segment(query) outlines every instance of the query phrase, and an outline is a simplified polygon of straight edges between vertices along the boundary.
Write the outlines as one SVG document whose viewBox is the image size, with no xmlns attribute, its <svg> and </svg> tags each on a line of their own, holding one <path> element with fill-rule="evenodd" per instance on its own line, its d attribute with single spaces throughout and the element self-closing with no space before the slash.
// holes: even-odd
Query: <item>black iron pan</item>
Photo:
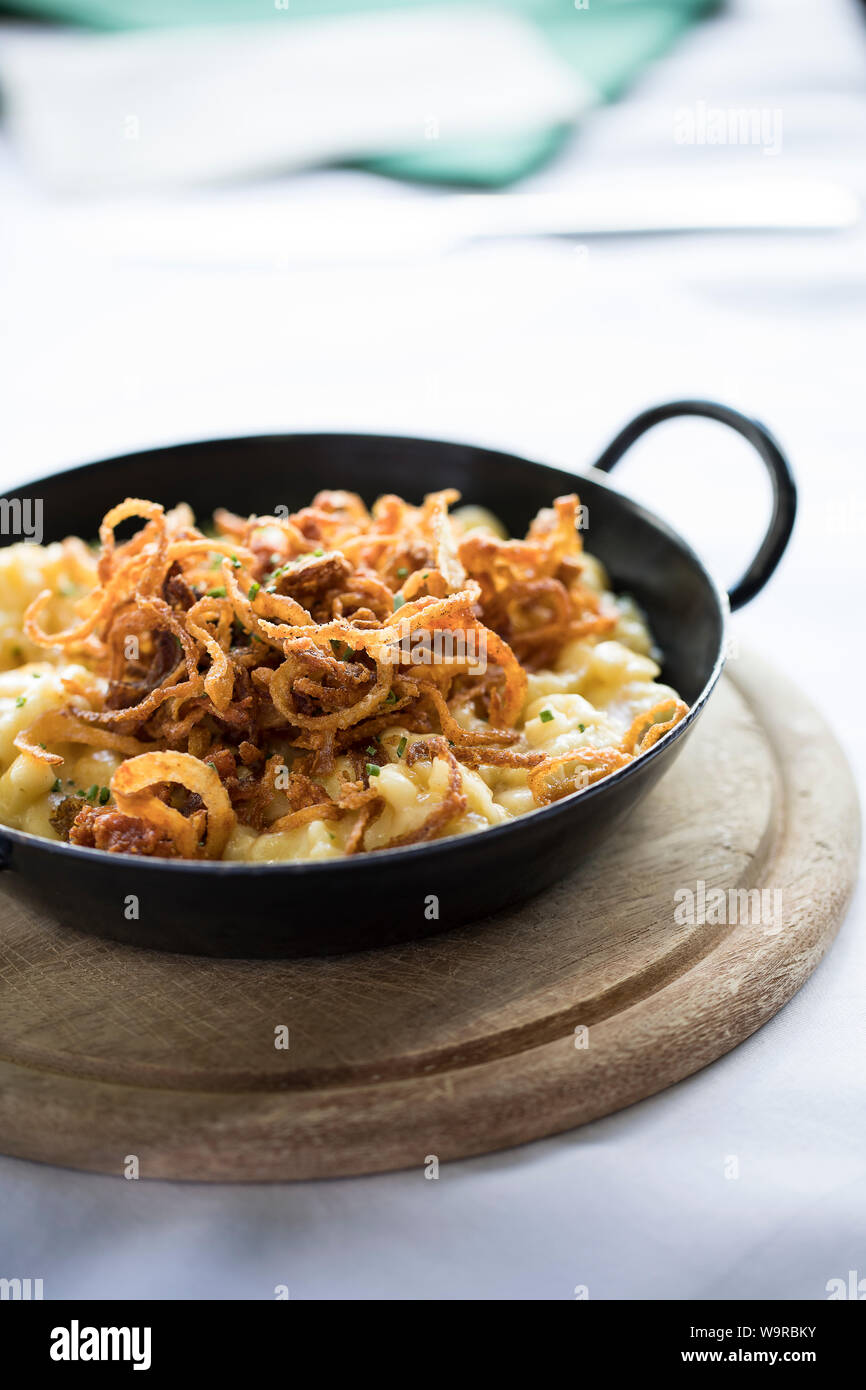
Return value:
<svg viewBox="0 0 866 1390">
<path fill-rule="evenodd" d="M 645 411 L 621 432 L 597 461 L 595 475 L 578 476 L 514 456 L 471 446 L 421 439 L 342 434 L 265 436 L 184 444 L 120 457 L 59 473 L 6 495 L 42 500 L 46 542 L 71 534 L 92 536 L 103 513 L 125 496 L 142 496 L 170 505 L 186 499 L 203 520 L 220 504 L 243 514 L 301 507 L 321 488 L 349 488 L 371 501 L 382 492 L 396 492 L 416 502 L 428 491 L 455 486 L 466 501 L 485 505 L 500 516 L 513 534 L 522 534 L 537 509 L 576 487 L 589 510 L 588 548 L 605 563 L 616 590 L 636 597 L 664 654 L 664 677 L 691 706 L 688 716 L 640 759 L 591 787 L 535 812 L 481 833 L 331 862 L 256 864 L 187 862 L 116 855 L 53 842 L 0 826 L 0 856 L 7 888 L 74 928 L 139 946 L 209 955 L 262 957 L 355 950 L 457 926 L 526 899 L 552 884 L 593 852 L 671 764 L 707 703 L 724 665 L 727 614 L 757 595 L 774 570 L 791 535 L 796 509 L 795 483 L 778 445 L 762 425 L 722 405 L 684 400 Z M 657 423 L 683 414 L 709 417 L 734 429 L 753 445 L 771 475 L 774 501 L 770 524 L 756 558 L 727 596 L 689 546 L 667 525 L 602 479 L 636 439 Z"/>
</svg>

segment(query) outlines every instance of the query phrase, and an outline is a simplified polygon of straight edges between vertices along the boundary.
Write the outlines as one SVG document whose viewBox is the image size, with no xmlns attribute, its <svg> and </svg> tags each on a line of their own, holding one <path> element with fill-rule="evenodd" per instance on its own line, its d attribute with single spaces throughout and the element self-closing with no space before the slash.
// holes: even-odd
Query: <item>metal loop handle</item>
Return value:
<svg viewBox="0 0 866 1390">
<path fill-rule="evenodd" d="M 762 424 L 729 407 L 711 401 L 687 400 L 658 405 L 639 414 L 616 436 L 593 466 L 601 471 L 610 472 L 634 442 L 656 424 L 680 416 L 698 416 L 715 420 L 732 428 L 749 442 L 760 456 L 770 477 L 773 491 L 773 509 L 766 533 L 754 558 L 739 581 L 729 591 L 730 608 L 734 611 L 747 603 L 763 588 L 776 568 L 786 548 L 794 526 L 797 504 L 796 486 L 787 460 L 773 436 Z"/>
</svg>

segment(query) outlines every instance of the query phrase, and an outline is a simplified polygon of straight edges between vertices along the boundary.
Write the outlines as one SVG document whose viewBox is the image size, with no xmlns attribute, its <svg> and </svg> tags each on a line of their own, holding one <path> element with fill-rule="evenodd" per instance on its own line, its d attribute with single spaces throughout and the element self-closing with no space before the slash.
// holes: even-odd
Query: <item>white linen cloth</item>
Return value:
<svg viewBox="0 0 866 1390">
<path fill-rule="evenodd" d="M 529 23 L 518 16 L 465 6 L 306 19 L 283 26 L 276 22 L 96 35 L 63 29 L 33 28 L 7 36 L 0 48 L 0 76 L 8 127 L 22 156 L 50 186 L 71 190 L 127 189 L 250 176 L 422 146 L 431 135 L 449 139 L 516 132 L 570 122 L 594 97 L 586 83 L 560 60 Z"/>
</svg>

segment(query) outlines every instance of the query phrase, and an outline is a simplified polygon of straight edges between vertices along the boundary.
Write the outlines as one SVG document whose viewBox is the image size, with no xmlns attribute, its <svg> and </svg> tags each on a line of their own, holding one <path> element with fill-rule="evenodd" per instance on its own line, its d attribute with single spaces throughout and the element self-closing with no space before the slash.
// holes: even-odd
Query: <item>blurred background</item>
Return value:
<svg viewBox="0 0 866 1390">
<path fill-rule="evenodd" d="M 183 439 L 312 429 L 404 433 L 472 441 L 581 470 L 631 414 L 664 398 L 715 397 L 765 421 L 788 452 L 801 489 L 801 516 L 791 549 L 767 591 L 735 620 L 736 637 L 759 648 L 815 698 L 863 769 L 860 642 L 853 623 L 866 534 L 862 418 L 866 245 L 858 205 L 866 195 L 866 8 L 856 0 L 475 0 L 415 0 L 22 0 L 0 7 L 0 481 L 4 487 L 80 461 Z M 686 533 L 726 583 L 745 567 L 765 526 L 769 491 L 747 446 L 710 422 L 679 422 L 656 429 L 617 472 L 617 481 Z M 767 1171 L 737 1222 L 714 1232 L 714 1267 L 736 1266 L 737 1296 L 817 1297 L 791 1246 L 790 1212 L 809 1200 L 816 1241 L 849 1226 L 849 1207 L 833 1214 L 833 1158 L 796 1120 L 797 1170 L 778 1165 L 769 1135 Z M 713 1116 L 713 1082 L 693 1081 L 690 1113 L 677 1120 L 683 1088 L 649 1105 L 667 1166 L 637 1194 L 662 1204 L 639 1257 L 623 1220 L 597 1249 L 596 1286 L 620 1297 L 728 1296 L 730 1286 L 687 1259 L 671 1259 L 663 1205 L 676 1190 L 700 1227 L 704 1199 L 688 1178 L 701 1164 L 696 1085 Z M 547 1186 L 521 1187 L 517 1160 L 462 1165 L 510 1203 L 509 1237 L 523 1253 L 519 1270 L 489 1235 L 478 1250 L 486 1296 L 547 1296 L 571 1279 L 562 1199 L 564 1139 L 532 1150 L 547 1157 Z M 864 1025 L 836 1007 L 797 1034 L 771 1063 L 816 1092 L 826 1083 L 825 1054 L 862 1056 Z M 419 1227 L 399 1228 L 400 1176 L 366 1181 L 363 1212 L 340 1183 L 328 1188 L 348 1236 L 375 1249 L 389 1219 L 396 1271 Z M 479 1197 L 467 1175 L 450 1208 L 429 1217 L 450 1253 L 413 1268 L 413 1297 L 450 1279 L 451 1297 L 478 1294 L 477 1270 L 457 1258 L 466 1230 L 459 1195 Z M 600 1208 L 616 1208 L 641 1144 L 640 1128 L 627 1113 L 594 1128 L 618 1136 L 617 1162 L 594 1173 Z M 224 1287 L 220 1259 L 201 1265 L 176 1248 L 178 1290 L 194 1275 L 203 1296 L 244 1296 L 242 1275 Z M 213 1218 L 215 1194 L 168 1196 L 141 1195 L 140 1202 L 166 1203 L 195 1243 Z M 106 1292 L 106 1265 L 75 1251 L 54 1292 Z M 848 994 L 855 949 L 845 933 L 816 986 Z M 51 1174 L 20 1193 L 21 1211 L 56 1200 Z M 67 1174 L 63 1181 L 108 1201 L 108 1181 Z M 125 1291 L 146 1293 L 147 1272 L 127 1267 Z M 243 1198 L 280 1226 L 268 1193 Z M 743 1049 L 711 1071 L 731 1079 Z M 310 1213 L 301 1239 L 314 1243 L 322 1223 Z M 369 1274 L 371 1292 L 390 1289 L 386 1270 Z M 782 1018 L 803 1017 L 811 984 Z M 742 1259 L 744 1229 L 757 1233 L 747 1268 Z M 406 494 L 420 495 L 425 480 L 406 476 Z M 332 1265 L 328 1296 L 342 1287 Z"/>
</svg>

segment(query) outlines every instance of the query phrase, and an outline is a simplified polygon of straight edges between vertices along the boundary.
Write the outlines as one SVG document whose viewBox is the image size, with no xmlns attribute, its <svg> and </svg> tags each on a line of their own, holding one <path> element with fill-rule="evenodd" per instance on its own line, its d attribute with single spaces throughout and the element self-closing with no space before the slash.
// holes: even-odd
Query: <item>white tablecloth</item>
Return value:
<svg viewBox="0 0 866 1390">
<path fill-rule="evenodd" d="M 5 146 L 0 151 L 5 243 L 18 239 L 0 272 L 6 330 L 0 356 L 3 485 L 75 462 L 175 439 L 297 429 L 354 429 L 464 438 L 575 467 L 589 462 L 628 415 L 657 399 L 714 396 L 765 419 L 789 451 L 800 484 L 801 514 L 793 545 L 769 589 L 735 620 L 735 628 L 821 703 L 853 761 L 863 772 L 863 636 L 858 631 L 866 526 L 863 447 L 865 234 L 593 242 L 586 251 L 553 241 L 466 248 L 438 261 L 337 268 L 103 265 L 66 244 L 68 208 L 33 190 Z M 0 1158 L 1 1275 L 44 1278 L 46 1297 L 269 1298 L 281 1283 L 297 1298 L 570 1298 L 580 1284 L 595 1298 L 824 1298 L 827 1280 L 866 1270 L 864 1095 L 866 948 L 861 895 L 828 959 L 784 1012 L 732 1054 L 666 1093 L 582 1130 L 514 1151 L 445 1166 L 437 1183 L 417 1171 L 364 1179 L 253 1188 L 130 1182 Z M 593 116 L 557 163 L 531 181 L 539 191 L 568 189 L 585 170 L 801 172 L 840 178 L 866 196 L 866 21 L 855 0 L 742 0 L 694 32 L 619 105 Z M 745 564 L 763 527 L 768 491 L 746 446 L 708 423 L 682 423 L 646 441 L 622 470 L 623 483 L 695 540 L 727 580 Z M 415 202 L 439 196 L 349 173 L 325 172 L 195 199 L 215 216 L 253 199 L 346 212 L 344 200 Z M 675 112 L 701 103 L 782 112 L 782 151 L 677 144 Z M 727 1156 L 738 1155 L 740 1178 L 725 1179 Z"/>
</svg>

